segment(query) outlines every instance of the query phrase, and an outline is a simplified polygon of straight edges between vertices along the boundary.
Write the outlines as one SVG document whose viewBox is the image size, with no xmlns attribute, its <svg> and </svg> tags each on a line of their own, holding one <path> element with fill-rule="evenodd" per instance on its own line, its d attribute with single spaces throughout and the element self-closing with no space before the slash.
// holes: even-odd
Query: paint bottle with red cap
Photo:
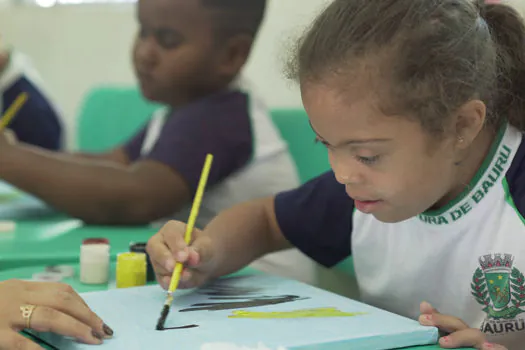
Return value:
<svg viewBox="0 0 525 350">
<path fill-rule="evenodd" d="M 109 240 L 105 238 L 91 238 L 83 240 L 80 251 L 80 282 L 86 284 L 106 284 L 109 280 L 110 258 L 110 249 Z"/>
</svg>

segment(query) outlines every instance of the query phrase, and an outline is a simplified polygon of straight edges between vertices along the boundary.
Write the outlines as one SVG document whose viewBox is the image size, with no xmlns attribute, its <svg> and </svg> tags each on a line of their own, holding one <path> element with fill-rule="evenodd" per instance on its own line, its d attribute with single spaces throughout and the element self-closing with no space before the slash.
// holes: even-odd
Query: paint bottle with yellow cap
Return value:
<svg viewBox="0 0 525 350">
<path fill-rule="evenodd" d="M 116 275 L 116 288 L 126 288 L 146 285 L 147 264 L 146 255 L 145 253 L 127 252 L 118 254 L 117 258 Z"/>
</svg>

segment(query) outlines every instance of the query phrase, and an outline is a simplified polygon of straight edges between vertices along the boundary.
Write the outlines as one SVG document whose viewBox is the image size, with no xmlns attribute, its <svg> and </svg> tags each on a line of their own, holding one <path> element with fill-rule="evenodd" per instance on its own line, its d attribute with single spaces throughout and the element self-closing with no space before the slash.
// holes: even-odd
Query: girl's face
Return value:
<svg viewBox="0 0 525 350">
<path fill-rule="evenodd" d="M 457 184 L 457 168 L 454 164 L 455 155 L 454 142 L 446 138 L 438 141 L 422 129 L 420 123 L 403 116 L 387 116 L 381 113 L 372 96 L 367 96 L 365 91 L 347 89 L 343 92 L 323 84 L 303 84 L 301 89 L 304 106 L 309 116 L 312 127 L 321 142 L 327 147 L 330 163 L 338 181 L 345 185 L 347 194 L 355 201 L 356 209 L 373 215 L 379 220 L 385 222 L 399 222 L 417 215 L 434 206 L 445 198 Z"/>
</svg>

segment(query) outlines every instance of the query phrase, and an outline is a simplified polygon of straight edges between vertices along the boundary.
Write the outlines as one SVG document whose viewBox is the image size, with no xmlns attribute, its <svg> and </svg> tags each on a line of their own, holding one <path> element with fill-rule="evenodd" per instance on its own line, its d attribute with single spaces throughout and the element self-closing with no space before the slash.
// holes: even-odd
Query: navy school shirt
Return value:
<svg viewBox="0 0 525 350">
<path fill-rule="evenodd" d="M 342 261 L 351 254 L 351 243 L 353 200 L 346 194 L 345 187 L 336 181 L 333 171 L 329 171 L 311 180 L 299 188 L 278 194 L 275 199 L 275 211 L 278 223 L 285 236 L 291 243 L 313 259 L 327 267 L 331 267 Z"/>
<path fill-rule="evenodd" d="M 175 110 L 165 109 L 157 111 L 151 120 L 142 128 L 124 145 L 124 149 L 130 161 L 134 162 L 140 159 L 154 160 L 167 165 L 176 170 L 188 183 L 192 191 L 196 190 L 202 170 L 203 162 L 207 153 L 214 153 L 214 159 L 207 183 L 208 188 L 215 185 L 234 172 L 246 165 L 252 156 L 253 148 L 253 141 L 249 113 L 249 102 L 246 95 L 237 91 L 227 91 L 212 95 Z"/>
<path fill-rule="evenodd" d="M 19 141 L 25 143 L 51 150 L 57 150 L 61 149 L 62 143 L 62 124 L 58 112 L 56 108 L 46 95 L 42 87 L 38 75 L 26 57 L 20 53 L 15 51 L 11 53 L 10 61 L 5 69 L 0 75 L 0 92 L 2 93 L 1 108 L 3 114 L 15 100 L 21 92 L 28 92 L 29 98 L 19 111 L 8 127 L 15 133 Z"/>
</svg>

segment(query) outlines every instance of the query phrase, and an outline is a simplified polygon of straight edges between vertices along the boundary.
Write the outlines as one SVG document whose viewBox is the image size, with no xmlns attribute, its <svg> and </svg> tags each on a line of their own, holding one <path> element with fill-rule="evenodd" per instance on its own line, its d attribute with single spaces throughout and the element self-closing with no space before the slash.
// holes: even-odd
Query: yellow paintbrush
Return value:
<svg viewBox="0 0 525 350">
<path fill-rule="evenodd" d="M 185 233 L 185 241 L 188 246 L 191 242 L 191 236 L 200 207 L 202 200 L 213 158 L 212 154 L 207 154 L 205 162 L 201 175 L 201 176 L 195 196 L 191 210 Z M 160 330 L 164 329 L 164 325 L 168 315 L 173 299 L 173 294 L 177 288 L 180 281 L 183 268 L 183 263 L 177 262 L 173 272 L 165 303 L 161 312 L 161 315 L 157 323 L 156 329 Z"/>
</svg>

